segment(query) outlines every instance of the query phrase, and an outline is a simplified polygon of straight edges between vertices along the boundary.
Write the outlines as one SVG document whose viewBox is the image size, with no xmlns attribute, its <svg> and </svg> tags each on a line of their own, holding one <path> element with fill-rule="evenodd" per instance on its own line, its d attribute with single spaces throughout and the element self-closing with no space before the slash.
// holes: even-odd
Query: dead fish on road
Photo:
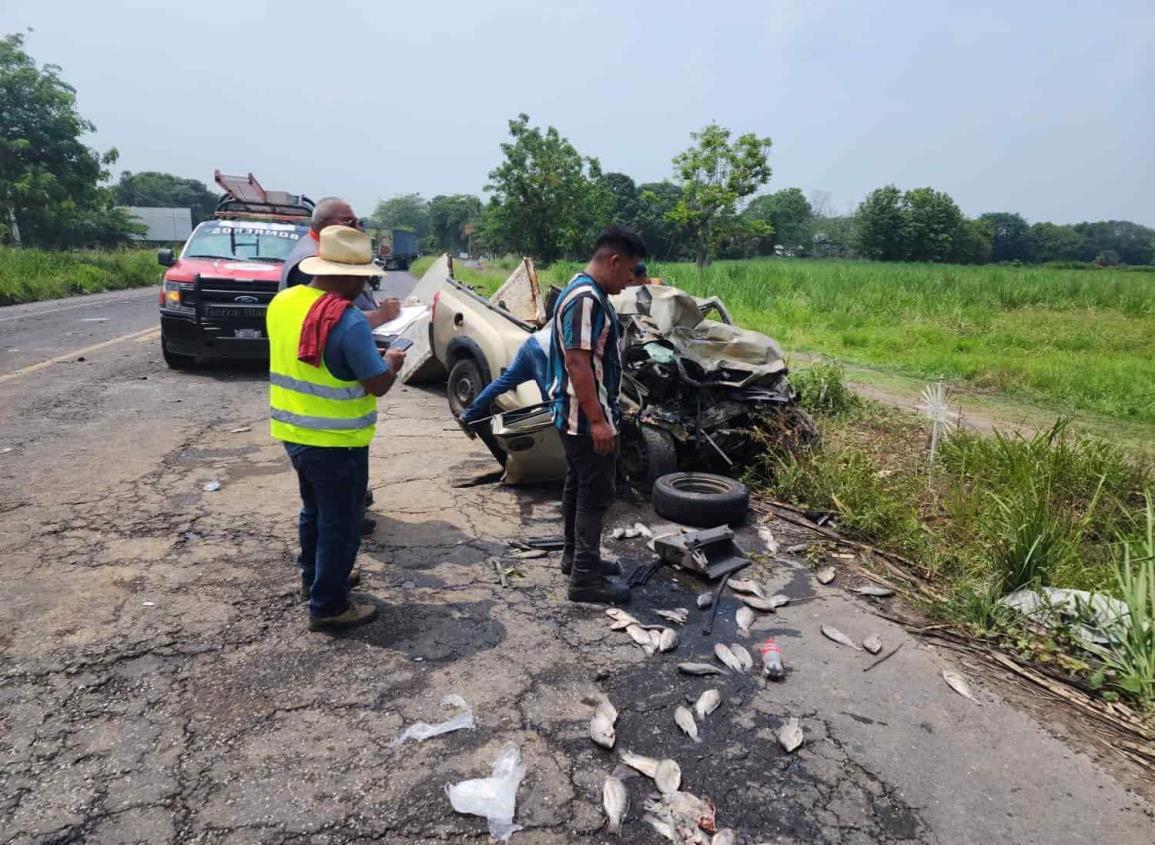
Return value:
<svg viewBox="0 0 1155 845">
<path fill-rule="evenodd" d="M 960 695 L 976 704 L 980 703 L 974 696 L 971 691 L 968 683 L 965 678 L 958 673 L 952 670 L 943 670 L 942 677 L 951 688 Z"/>
<path fill-rule="evenodd" d="M 701 676 L 710 675 L 725 675 L 725 671 L 713 665 L 694 662 L 684 662 L 677 664 L 677 669 L 685 674 Z"/>
<path fill-rule="evenodd" d="M 617 834 L 621 832 L 621 823 L 628 809 L 629 803 L 628 794 L 623 782 L 617 777 L 610 775 L 605 780 L 603 786 L 603 804 L 608 820 L 606 829 L 608 833 Z"/>
<path fill-rule="evenodd" d="M 736 845 L 737 841 L 735 832 L 732 829 L 726 828 L 717 832 L 710 841 L 710 845 Z"/>
<path fill-rule="evenodd" d="M 810 543 L 802 543 L 789 546 L 785 549 L 785 553 L 790 554 L 799 554 L 805 552 L 809 547 Z"/>
<path fill-rule="evenodd" d="M 803 743 L 804 735 L 798 719 L 796 718 L 790 718 L 782 726 L 777 733 L 778 742 L 787 753 L 791 753 L 795 750 Z"/>
<path fill-rule="evenodd" d="M 689 709 L 683 706 L 678 706 L 675 711 L 674 718 L 676 725 L 693 740 L 700 743 L 698 728 L 693 716 Z"/>
<path fill-rule="evenodd" d="M 714 653 L 717 659 L 732 670 L 740 673 L 743 671 L 741 663 L 726 644 L 719 643 L 714 645 Z"/>
<path fill-rule="evenodd" d="M 674 630 L 670 628 L 665 628 L 661 631 L 659 641 L 658 650 L 664 654 L 673 650 L 677 647 L 679 640 L 678 633 Z"/>
<path fill-rule="evenodd" d="M 618 712 L 616 708 L 604 694 L 597 697 L 595 707 L 596 711 L 604 714 L 611 724 L 615 724 L 618 718 Z"/>
<path fill-rule="evenodd" d="M 662 638 L 662 632 L 667 629 L 660 627 L 656 628 L 649 628 L 648 631 L 651 643 L 655 651 L 659 651 Z"/>
<path fill-rule="evenodd" d="M 882 650 L 883 644 L 879 636 L 877 635 L 871 635 L 863 641 L 863 648 L 871 654 L 877 654 Z"/>
<path fill-rule="evenodd" d="M 676 791 L 672 793 L 651 795 L 643 805 L 647 813 L 644 819 L 652 825 L 657 832 L 678 845 L 711 845 L 710 835 L 716 831 L 715 808 L 708 800 L 701 799 L 689 792 Z"/>
<path fill-rule="evenodd" d="M 836 573 L 834 566 L 828 566 L 820 569 L 816 572 L 816 579 L 822 584 L 829 584 L 834 580 Z"/>
<path fill-rule="evenodd" d="M 613 723 L 604 710 L 598 709 L 591 720 L 589 731 L 591 739 L 598 745 L 611 750 L 616 742 L 616 734 Z"/>
<path fill-rule="evenodd" d="M 782 593 L 778 593 L 769 597 L 768 601 L 773 609 L 775 610 L 790 603 L 791 599 L 790 597 Z"/>
<path fill-rule="evenodd" d="M 681 769 L 675 760 L 665 759 L 658 763 L 654 777 L 655 784 L 660 792 L 664 794 L 671 794 L 678 791 L 681 784 Z"/>
<path fill-rule="evenodd" d="M 848 646 L 856 650 L 861 650 L 861 647 L 858 645 L 846 635 L 832 626 L 822 625 L 820 628 L 821 633 L 829 639 L 837 643 Z"/>
<path fill-rule="evenodd" d="M 759 596 L 744 594 L 739 594 L 738 598 L 748 606 L 756 610 L 764 612 L 774 612 L 778 605 L 773 604 L 770 599 Z"/>
<path fill-rule="evenodd" d="M 704 592 L 697 596 L 696 602 L 699 609 L 708 609 L 713 603 L 713 596 L 712 592 Z"/>
<path fill-rule="evenodd" d="M 631 768 L 652 779 L 655 777 L 657 771 L 658 763 L 656 759 L 643 756 L 627 751 L 620 751 L 620 757 L 623 763 Z"/>
<path fill-rule="evenodd" d="M 719 692 L 715 689 L 709 689 L 702 693 L 695 704 L 695 712 L 699 719 L 703 720 L 720 706 L 721 702 L 721 697 Z"/>
<path fill-rule="evenodd" d="M 749 635 L 751 626 L 756 619 L 754 611 L 749 606 L 741 606 L 736 613 L 736 621 L 739 635 L 744 637 Z"/>
<path fill-rule="evenodd" d="M 728 586 L 737 593 L 745 594 L 749 594 L 765 598 L 765 592 L 762 586 L 755 582 L 749 579 L 732 579 L 728 582 Z"/>
<path fill-rule="evenodd" d="M 548 551 L 543 549 L 531 549 L 512 553 L 510 557 L 517 559 L 526 560 L 544 557 L 548 554 Z"/>
<path fill-rule="evenodd" d="M 633 615 L 619 608 L 611 607 L 606 610 L 605 612 L 607 616 L 614 620 L 618 620 L 627 619 L 633 622 L 637 621 Z"/>
<path fill-rule="evenodd" d="M 741 666 L 743 672 L 747 672 L 751 670 L 754 664 L 752 656 L 748 650 L 740 644 L 734 643 L 729 646 L 731 652 L 738 661 Z"/>
<path fill-rule="evenodd" d="M 850 591 L 862 595 L 872 597 L 885 597 L 893 595 L 895 591 L 891 588 L 875 585 L 863 585 L 850 588 Z"/>
<path fill-rule="evenodd" d="M 759 537 L 765 545 L 767 551 L 771 554 L 777 554 L 779 550 L 779 544 L 769 528 L 765 526 L 760 526 L 757 532 Z"/>
<path fill-rule="evenodd" d="M 655 651 L 655 647 L 650 637 L 650 632 L 642 628 L 636 624 L 632 624 L 626 628 L 626 632 L 636 644 L 640 645 L 648 655 L 652 655 Z"/>
<path fill-rule="evenodd" d="M 673 610 L 655 610 L 655 614 L 675 624 L 684 625 L 688 618 L 689 611 L 684 608 L 676 608 Z"/>
</svg>

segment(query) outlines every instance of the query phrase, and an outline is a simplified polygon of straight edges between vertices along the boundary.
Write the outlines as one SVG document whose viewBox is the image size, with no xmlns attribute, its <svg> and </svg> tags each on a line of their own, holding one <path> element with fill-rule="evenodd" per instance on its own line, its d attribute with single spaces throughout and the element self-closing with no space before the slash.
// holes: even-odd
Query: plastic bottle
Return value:
<svg viewBox="0 0 1155 845">
<path fill-rule="evenodd" d="M 763 675 L 767 678 L 773 680 L 782 680 L 785 674 L 780 649 L 773 639 L 767 639 L 759 648 L 763 663 Z"/>
</svg>

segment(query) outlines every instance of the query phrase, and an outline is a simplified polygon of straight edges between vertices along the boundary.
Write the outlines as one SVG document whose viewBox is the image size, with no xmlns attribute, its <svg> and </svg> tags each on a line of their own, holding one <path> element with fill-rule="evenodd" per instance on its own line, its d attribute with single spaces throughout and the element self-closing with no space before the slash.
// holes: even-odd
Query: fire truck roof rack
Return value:
<svg viewBox="0 0 1155 845">
<path fill-rule="evenodd" d="M 283 191 L 265 190 L 251 173 L 246 176 L 232 176 L 224 174 L 218 169 L 214 171 L 215 180 L 224 193 L 217 205 L 215 216 L 221 219 L 250 219 L 294 223 L 306 223 L 311 217 L 315 203 L 305 195 L 296 195 Z"/>
</svg>

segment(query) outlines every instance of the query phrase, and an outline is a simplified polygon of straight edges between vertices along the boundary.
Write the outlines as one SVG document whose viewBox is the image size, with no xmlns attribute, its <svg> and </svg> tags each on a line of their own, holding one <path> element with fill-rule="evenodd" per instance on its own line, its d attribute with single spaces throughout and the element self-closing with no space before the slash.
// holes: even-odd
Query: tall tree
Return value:
<svg viewBox="0 0 1155 845">
<path fill-rule="evenodd" d="M 1033 261 L 1042 263 L 1052 261 L 1076 261 L 1081 259 L 1082 239 L 1073 227 L 1046 222 L 1041 222 L 1032 225 L 1030 229 L 1030 254 Z"/>
<path fill-rule="evenodd" d="M 1030 259 L 1030 226 L 1022 216 L 1016 213 L 1000 212 L 982 214 L 978 220 L 987 222 L 991 228 L 991 251 L 990 260 L 997 262 L 1026 261 Z"/>
<path fill-rule="evenodd" d="M 674 158 L 675 173 L 682 190 L 680 201 L 670 214 L 671 220 L 684 226 L 694 241 L 696 262 L 703 267 L 722 241 L 738 235 L 766 233 L 766 224 L 738 217 L 737 202 L 753 193 L 770 179 L 771 173 L 766 157 L 773 142 L 768 138 L 760 138 L 753 133 L 747 133 L 730 142 L 731 131 L 712 122 L 699 132 L 691 133 L 694 145 Z"/>
<path fill-rule="evenodd" d="M 671 220 L 671 213 L 676 207 L 681 197 L 681 188 L 668 181 L 638 185 L 638 209 L 632 225 L 643 239 L 654 258 L 666 260 L 675 260 L 684 257 L 684 239 L 681 225 Z"/>
<path fill-rule="evenodd" d="M 598 159 L 584 156 L 552 126 L 544 130 L 530 125 L 528 115 L 521 114 L 509 123 L 510 140 L 500 146 L 505 159 L 490 173 L 487 189 L 493 193 L 483 216 L 483 232 L 488 247 L 530 255 L 544 262 L 551 262 L 563 257 L 582 257 L 588 252 L 599 228 L 607 222 L 612 212 L 614 199 L 608 187 L 600 182 L 601 171 Z"/>
<path fill-rule="evenodd" d="M 812 220 L 814 216 L 810 204 L 799 188 L 787 188 L 771 194 L 755 197 L 742 213 L 746 216 L 767 223 L 773 230 L 767 242 L 771 246 L 778 244 L 790 249 L 809 246 Z"/>
<path fill-rule="evenodd" d="M 906 216 L 901 192 L 895 185 L 887 185 L 871 192 L 858 207 L 855 217 L 855 242 L 858 252 L 864 257 L 886 261 L 902 260 L 906 254 Z"/>
<path fill-rule="evenodd" d="M 633 179 L 625 174 L 617 173 L 604 173 L 599 181 L 609 192 L 613 198 L 613 208 L 610 222 L 633 229 L 637 228 L 636 222 L 640 209 L 640 192 Z"/>
<path fill-rule="evenodd" d="M 478 197 L 467 194 L 446 195 L 435 196 L 429 203 L 430 232 L 436 243 L 437 249 L 455 254 L 467 249 L 469 245 L 469 236 L 466 230 L 471 224 L 476 227 L 481 222 L 482 204 Z"/>
<path fill-rule="evenodd" d="M 403 195 L 397 195 L 388 199 L 379 201 L 371 217 L 372 225 L 382 228 L 398 228 L 416 233 L 419 238 L 424 238 L 430 233 L 430 212 L 429 203 L 418 194 L 412 193 Z"/>
<path fill-rule="evenodd" d="M 124 171 L 117 184 L 112 187 L 113 198 L 119 205 L 143 207 L 175 207 L 191 209 L 193 225 L 213 217 L 219 197 L 198 180 L 183 178 L 169 173 L 149 171 L 135 173 Z"/>
<path fill-rule="evenodd" d="M 907 191 L 903 197 L 902 204 L 906 220 L 904 257 L 909 260 L 918 261 L 947 262 L 954 258 L 957 244 L 963 236 L 964 218 L 959 208 L 948 194 L 925 187 Z"/>
<path fill-rule="evenodd" d="M 1132 222 L 1111 220 L 1112 221 L 1086 222 L 1075 224 L 1072 229 L 1081 239 L 1080 258 L 1085 261 L 1094 261 L 1101 264 L 1120 263 L 1134 265 L 1151 265 L 1155 259 L 1155 230 Z"/>
<path fill-rule="evenodd" d="M 109 176 L 105 167 L 117 161 L 115 148 L 101 154 L 85 145 L 81 137 L 96 128 L 78 113 L 74 88 L 61 78 L 59 66 L 48 64 L 40 67 L 24 49 L 23 36 L 16 34 L 0 38 L 0 233 L 4 239 L 52 247 L 118 244 L 139 228 L 123 213 L 113 207 L 110 190 L 100 184 Z"/>
</svg>

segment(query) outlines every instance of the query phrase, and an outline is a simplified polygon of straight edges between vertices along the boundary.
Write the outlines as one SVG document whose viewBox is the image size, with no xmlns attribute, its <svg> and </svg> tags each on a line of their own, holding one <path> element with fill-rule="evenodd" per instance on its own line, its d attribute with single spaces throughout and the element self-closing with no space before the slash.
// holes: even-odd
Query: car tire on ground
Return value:
<svg viewBox="0 0 1155 845">
<path fill-rule="evenodd" d="M 646 496 L 650 496 L 657 478 L 677 471 L 677 454 L 674 439 L 668 432 L 653 426 L 644 424 L 626 429 L 623 433 L 619 463 L 620 474 L 627 484 Z"/>
<path fill-rule="evenodd" d="M 174 353 L 170 351 L 166 342 L 162 334 L 161 339 L 162 355 L 168 367 L 174 369 L 185 369 L 191 367 L 195 361 L 195 357 L 191 356 Z"/>
<path fill-rule="evenodd" d="M 478 396 L 485 386 L 480 366 L 473 358 L 462 358 L 455 363 L 449 373 L 447 385 L 448 402 L 454 417 L 459 418 L 469 404 Z"/>
<path fill-rule="evenodd" d="M 677 523 L 704 528 L 710 528 L 725 524 L 739 524 L 745 519 L 749 506 L 749 490 L 743 483 L 728 477 L 709 473 L 675 472 L 660 477 L 655 481 L 652 492 L 652 504 L 658 515 Z"/>
</svg>

